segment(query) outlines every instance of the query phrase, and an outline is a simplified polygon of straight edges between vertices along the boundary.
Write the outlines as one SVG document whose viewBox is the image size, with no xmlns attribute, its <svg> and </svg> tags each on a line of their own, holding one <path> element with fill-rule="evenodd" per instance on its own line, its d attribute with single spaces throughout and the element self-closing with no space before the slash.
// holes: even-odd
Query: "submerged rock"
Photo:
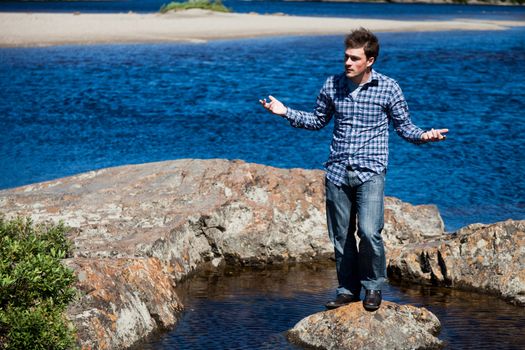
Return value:
<svg viewBox="0 0 525 350">
<path fill-rule="evenodd" d="M 326 231 L 324 193 L 324 172 L 319 170 L 281 169 L 238 161 L 216 160 L 178 160 L 103 169 L 61 179 L 0 191 L 0 212 L 9 218 L 17 215 L 30 216 L 36 222 L 63 220 L 72 230 L 69 237 L 74 243 L 73 257 L 68 262 L 79 277 L 79 287 L 83 294 L 81 299 L 69 309 L 69 316 L 77 325 L 79 337 L 84 348 L 113 349 L 125 347 L 159 328 L 172 326 L 176 321 L 174 315 L 181 307 L 174 290 L 174 285 L 204 263 L 214 267 L 225 263 L 251 265 L 327 259 L 334 253 Z M 435 207 L 415 207 L 393 198 L 386 198 L 385 241 L 388 247 L 443 233 L 442 221 Z"/>
<path fill-rule="evenodd" d="M 337 350 L 358 349 L 375 349 L 379 350 L 390 349 L 437 349 L 442 347 L 442 342 L 436 337 L 440 330 L 440 322 L 436 316 L 424 308 L 419 308 L 409 305 L 400 305 L 384 300 L 381 306 L 376 312 L 368 312 L 363 308 L 361 303 L 353 303 L 337 309 L 316 313 L 305 318 L 296 324 L 288 333 L 289 340 L 300 345 L 317 349 Z"/>
<path fill-rule="evenodd" d="M 462 289 L 480 291 L 497 295 L 513 304 L 525 306 L 525 221 L 517 221 L 510 220 L 489 225 L 475 224 L 463 228 L 451 235 L 445 235 L 440 238 L 420 243 L 411 244 L 390 251 L 388 266 L 389 278 L 400 279 L 424 284 L 446 286 Z"/>
</svg>

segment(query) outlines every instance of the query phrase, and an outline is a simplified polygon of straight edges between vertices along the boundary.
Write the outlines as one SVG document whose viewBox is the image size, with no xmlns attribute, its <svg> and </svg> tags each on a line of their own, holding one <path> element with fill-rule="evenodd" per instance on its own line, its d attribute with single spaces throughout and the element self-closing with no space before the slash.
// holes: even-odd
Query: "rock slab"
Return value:
<svg viewBox="0 0 525 350">
<path fill-rule="evenodd" d="M 282 169 L 239 161 L 182 159 L 178 160 L 103 169 L 56 180 L 0 191 L 0 212 L 8 217 L 29 216 L 36 222 L 63 220 L 72 230 L 69 236 L 74 245 L 73 257 L 67 262 L 79 277 L 80 300 L 69 309 L 69 316 L 76 324 L 83 349 L 116 349 L 128 347 L 156 330 L 176 324 L 176 315 L 182 307 L 174 289 L 178 282 L 206 263 L 215 266 L 223 263 L 249 265 L 271 264 L 329 258 L 334 253 L 326 231 L 324 193 L 324 172 L 319 170 Z M 385 198 L 385 245 L 393 246 L 443 234 L 443 225 L 437 209 L 432 206 L 413 206 L 393 198 Z"/>
<path fill-rule="evenodd" d="M 298 322 L 287 334 L 289 340 L 294 343 L 311 348 L 327 350 L 337 350 L 364 349 L 373 350 L 396 349 L 440 349 L 444 344 L 436 337 L 439 333 L 441 325 L 437 317 L 426 309 L 407 305 L 401 305 L 384 300 L 378 311 L 369 312 L 364 309 L 361 303 L 352 303 L 343 307 L 311 315 Z"/>
<path fill-rule="evenodd" d="M 419 243 L 408 244 L 402 248 L 391 249 L 389 253 L 388 272 L 390 278 L 416 282 L 422 284 L 445 286 L 467 290 L 474 290 L 496 295 L 516 305 L 525 306 L 525 221 L 510 220 L 489 225 L 479 224 L 469 225 L 452 234 Z"/>
</svg>

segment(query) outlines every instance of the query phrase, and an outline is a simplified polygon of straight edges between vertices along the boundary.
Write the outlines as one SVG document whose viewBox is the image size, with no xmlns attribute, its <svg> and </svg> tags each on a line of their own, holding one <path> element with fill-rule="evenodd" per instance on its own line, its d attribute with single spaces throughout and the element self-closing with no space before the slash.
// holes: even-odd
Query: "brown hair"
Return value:
<svg viewBox="0 0 525 350">
<path fill-rule="evenodd" d="M 374 61 L 376 61 L 379 54 L 379 42 L 376 36 L 372 32 L 362 27 L 361 28 L 354 30 L 346 36 L 345 41 L 345 45 L 346 49 L 351 48 L 359 48 L 363 47 L 365 54 L 367 58 L 374 57 Z"/>
</svg>

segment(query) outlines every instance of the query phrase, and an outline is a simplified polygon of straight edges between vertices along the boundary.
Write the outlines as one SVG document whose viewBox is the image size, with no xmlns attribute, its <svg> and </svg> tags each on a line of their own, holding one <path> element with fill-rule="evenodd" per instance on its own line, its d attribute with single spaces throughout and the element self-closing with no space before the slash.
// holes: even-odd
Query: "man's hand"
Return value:
<svg viewBox="0 0 525 350">
<path fill-rule="evenodd" d="M 421 137 L 421 140 L 425 142 L 431 142 L 442 141 L 446 139 L 446 137 L 445 132 L 446 134 L 449 130 L 447 129 L 431 129 L 431 130 L 424 132 Z"/>
<path fill-rule="evenodd" d="M 259 101 L 263 107 L 272 113 L 283 117 L 286 115 L 287 109 L 281 102 L 272 96 L 271 95 L 269 96 L 270 102 L 267 102 L 266 99 L 260 100 Z"/>
</svg>

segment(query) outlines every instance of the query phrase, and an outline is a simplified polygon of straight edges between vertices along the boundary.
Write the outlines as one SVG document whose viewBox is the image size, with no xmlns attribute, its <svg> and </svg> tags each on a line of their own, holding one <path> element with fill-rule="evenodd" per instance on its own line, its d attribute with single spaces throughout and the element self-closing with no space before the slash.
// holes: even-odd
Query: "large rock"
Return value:
<svg viewBox="0 0 525 350">
<path fill-rule="evenodd" d="M 402 246 L 408 243 L 415 243 L 444 235 L 444 223 L 436 205 L 419 205 L 415 206 L 392 197 L 385 197 L 385 222 L 382 234 L 383 239 L 387 248 Z"/>
<path fill-rule="evenodd" d="M 477 224 L 470 225 L 450 235 L 420 243 L 411 244 L 390 251 L 388 266 L 389 277 L 425 284 L 447 286 L 461 289 L 481 291 L 497 295 L 513 304 L 525 306 L 525 221 L 517 221 L 509 220 L 504 222 L 489 225 Z"/>
<path fill-rule="evenodd" d="M 178 301 L 174 289 L 175 284 L 203 264 L 217 265 L 225 262 L 237 264 L 262 264 L 325 259 L 332 256 L 333 249 L 326 232 L 324 194 L 324 173 L 319 170 L 281 169 L 238 161 L 216 160 L 178 160 L 172 161 L 110 168 L 9 190 L 0 191 L 0 212 L 11 218 L 16 215 L 31 216 L 35 222 L 63 220 L 72 229 L 70 236 L 74 244 L 74 255 L 68 263 L 80 277 L 79 287 L 84 293 L 82 299 L 70 308 L 69 316 L 76 322 L 82 344 L 86 348 L 108 349 L 125 347 L 160 327 L 171 327 L 176 321 L 172 314 L 182 307 Z M 392 198 L 386 198 L 385 233 L 387 247 L 443 233 L 442 221 L 435 207 L 415 207 Z"/>
<path fill-rule="evenodd" d="M 69 306 L 68 313 L 70 317 L 74 322 L 84 348 L 113 349 L 128 347 L 147 336 L 154 330 L 167 329 L 175 325 L 177 313 L 182 311 L 182 306 L 174 289 L 175 286 L 169 272 L 157 258 L 121 258 L 111 259 L 76 258 L 65 261 L 67 265 L 79 273 L 77 286 L 83 297 L 77 302 Z"/>
<path fill-rule="evenodd" d="M 360 349 L 376 350 L 393 349 L 436 349 L 442 347 L 442 342 L 436 337 L 440 330 L 440 323 L 437 317 L 424 308 L 419 308 L 409 305 L 400 305 L 385 300 L 376 312 L 367 312 L 360 303 L 353 303 L 337 309 L 318 313 L 309 316 L 300 321 L 288 333 L 288 337 L 293 343 L 317 349 L 330 349 L 339 350 Z"/>
<path fill-rule="evenodd" d="M 175 267 L 175 276 L 178 281 L 203 261 L 218 258 L 246 263 L 279 261 L 288 259 L 301 260 L 332 253 L 324 226 L 323 179 L 322 172 L 297 169 L 285 170 L 237 161 L 211 160 L 181 160 L 111 168 L 0 192 L 0 210 L 9 214 L 30 215 L 35 221 L 62 220 L 75 229 L 71 236 L 75 246 L 75 257 L 106 257 L 153 256 Z"/>
</svg>

